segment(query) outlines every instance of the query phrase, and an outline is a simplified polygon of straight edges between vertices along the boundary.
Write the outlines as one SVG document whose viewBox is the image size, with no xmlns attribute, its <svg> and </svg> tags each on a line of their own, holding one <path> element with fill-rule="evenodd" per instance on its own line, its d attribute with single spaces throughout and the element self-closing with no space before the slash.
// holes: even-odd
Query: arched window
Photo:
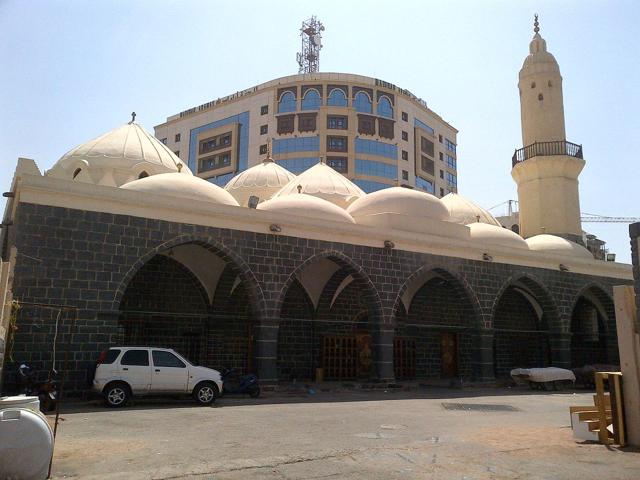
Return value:
<svg viewBox="0 0 640 480">
<path fill-rule="evenodd" d="M 327 105 L 332 106 L 347 107 L 347 99 L 345 94 L 343 90 L 339 89 L 333 89 L 330 93 L 328 97 Z"/>
<path fill-rule="evenodd" d="M 292 92 L 288 91 L 283 93 L 279 100 L 278 107 L 278 113 L 294 112 L 296 109 L 296 100 L 295 96 Z"/>
<path fill-rule="evenodd" d="M 370 98 L 365 92 L 359 91 L 355 96 L 353 104 L 357 112 L 366 113 L 372 113 L 372 103 Z"/>
<path fill-rule="evenodd" d="M 145 178 L 149 176 L 149 174 L 145 171 L 143 171 L 139 174 L 138 179 L 140 179 Z"/>
<path fill-rule="evenodd" d="M 393 118 L 393 108 L 390 101 L 388 97 L 383 96 L 378 100 L 377 110 L 377 114 L 389 118 Z"/>
<path fill-rule="evenodd" d="M 73 175 L 73 179 L 75 179 L 81 172 L 81 168 L 77 168 L 74 172 Z"/>
<path fill-rule="evenodd" d="M 302 110 L 318 110 L 321 105 L 321 99 L 320 95 L 317 90 L 313 89 L 309 89 L 305 94 L 302 100 Z"/>
</svg>

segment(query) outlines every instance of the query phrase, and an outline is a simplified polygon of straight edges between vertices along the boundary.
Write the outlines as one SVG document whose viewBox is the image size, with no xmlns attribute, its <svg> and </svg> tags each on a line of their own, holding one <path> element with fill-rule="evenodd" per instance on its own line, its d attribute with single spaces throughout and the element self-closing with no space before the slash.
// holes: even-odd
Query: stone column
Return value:
<svg viewBox="0 0 640 480">
<path fill-rule="evenodd" d="M 477 331 L 477 341 L 476 362 L 474 370 L 474 374 L 476 381 L 487 382 L 495 380 L 493 354 L 493 342 L 494 338 L 493 331 L 484 328 Z"/>
<path fill-rule="evenodd" d="M 373 333 L 372 338 L 372 344 L 374 365 L 376 378 L 379 382 L 390 383 L 395 382 L 394 365 L 394 328 L 389 325 L 379 325 Z"/>
<path fill-rule="evenodd" d="M 254 358 L 258 376 L 261 383 L 275 383 L 278 379 L 277 365 L 278 339 L 279 323 L 274 321 L 258 323 L 254 328 L 255 349 Z"/>
<path fill-rule="evenodd" d="M 571 369 L 571 334 L 566 332 L 554 332 L 550 332 L 549 342 L 551 358 L 551 366 L 568 369 Z"/>
<path fill-rule="evenodd" d="M 636 331 L 640 331 L 640 222 L 629 225 L 629 229 L 631 248 L 631 252 L 633 268 L 634 285 L 637 312 L 636 321 Z"/>
</svg>

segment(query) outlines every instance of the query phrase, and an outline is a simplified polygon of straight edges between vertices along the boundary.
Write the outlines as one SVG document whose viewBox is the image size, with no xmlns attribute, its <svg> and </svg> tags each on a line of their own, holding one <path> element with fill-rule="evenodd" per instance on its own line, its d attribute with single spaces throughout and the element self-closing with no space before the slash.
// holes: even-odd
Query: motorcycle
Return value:
<svg viewBox="0 0 640 480">
<path fill-rule="evenodd" d="M 21 392 L 28 396 L 38 396 L 40 404 L 40 410 L 45 413 L 55 410 L 58 397 L 58 382 L 56 379 L 57 372 L 52 369 L 46 382 L 37 382 L 36 371 L 29 365 L 24 363 L 19 365 L 18 370 L 18 379 Z"/>
<path fill-rule="evenodd" d="M 236 369 L 232 369 L 224 368 L 221 373 L 221 377 L 223 381 L 223 390 L 222 395 L 229 394 L 247 394 L 252 398 L 257 398 L 260 394 L 260 389 L 257 376 L 254 374 L 249 374 L 242 376 L 238 376 Z"/>
</svg>

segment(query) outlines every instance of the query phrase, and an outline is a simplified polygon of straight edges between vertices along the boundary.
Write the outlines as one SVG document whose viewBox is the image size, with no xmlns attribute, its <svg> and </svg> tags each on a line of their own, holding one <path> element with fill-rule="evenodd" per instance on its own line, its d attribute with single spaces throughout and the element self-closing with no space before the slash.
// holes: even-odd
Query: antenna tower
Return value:
<svg viewBox="0 0 640 480">
<path fill-rule="evenodd" d="M 326 29 L 321 22 L 317 20 L 316 15 L 302 22 L 302 26 L 300 30 L 301 42 L 301 51 L 297 53 L 296 57 L 299 65 L 299 73 L 314 73 L 319 71 L 319 54 L 322 47 L 322 33 Z"/>
</svg>

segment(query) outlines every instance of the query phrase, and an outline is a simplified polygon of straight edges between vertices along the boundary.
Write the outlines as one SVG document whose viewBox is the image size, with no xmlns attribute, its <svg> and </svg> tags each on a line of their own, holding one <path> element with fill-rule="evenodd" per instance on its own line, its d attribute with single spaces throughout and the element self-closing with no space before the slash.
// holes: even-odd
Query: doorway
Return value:
<svg viewBox="0 0 640 480">
<path fill-rule="evenodd" d="M 441 378 L 447 378 L 456 377 L 458 374 L 458 339 L 456 333 L 444 332 L 441 335 Z"/>
</svg>

